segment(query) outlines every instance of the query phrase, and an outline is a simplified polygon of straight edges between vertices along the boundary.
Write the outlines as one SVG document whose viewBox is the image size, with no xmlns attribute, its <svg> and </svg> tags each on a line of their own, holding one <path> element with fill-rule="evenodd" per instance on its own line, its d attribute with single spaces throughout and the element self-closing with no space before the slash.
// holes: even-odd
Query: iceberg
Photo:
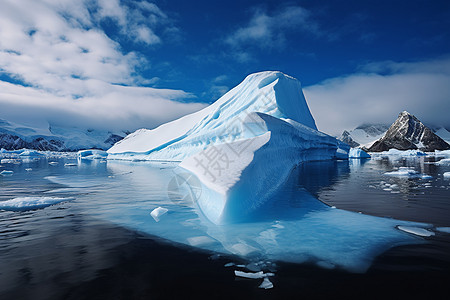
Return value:
<svg viewBox="0 0 450 300">
<path fill-rule="evenodd" d="M 348 155 L 349 158 L 371 158 L 371 156 L 363 150 L 359 148 L 351 148 Z"/>
<path fill-rule="evenodd" d="M 86 150 L 81 150 L 77 152 L 77 155 L 78 159 L 103 159 L 107 158 L 108 155 L 106 151 L 95 149 L 90 149 Z"/>
<path fill-rule="evenodd" d="M 295 166 L 306 161 L 340 159 L 348 159 L 349 146 L 326 134 L 319 132 L 305 99 L 299 81 L 280 72 L 273 71 L 256 73 L 249 76 L 241 83 L 211 105 L 199 111 L 162 125 L 152 130 L 141 129 L 129 135 L 108 150 L 108 159 L 125 160 L 156 160 L 181 162 L 180 166 L 197 176 L 205 188 L 197 201 L 199 207 L 209 220 L 216 224 L 239 222 L 244 219 L 269 199 L 284 183 Z"/>
</svg>

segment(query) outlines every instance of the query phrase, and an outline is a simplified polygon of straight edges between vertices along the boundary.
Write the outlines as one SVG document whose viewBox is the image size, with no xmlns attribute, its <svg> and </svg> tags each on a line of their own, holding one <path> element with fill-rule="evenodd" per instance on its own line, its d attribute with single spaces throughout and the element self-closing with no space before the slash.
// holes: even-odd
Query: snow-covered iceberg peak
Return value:
<svg viewBox="0 0 450 300">
<path fill-rule="evenodd" d="M 203 187 L 202 193 L 195 201 L 202 214 L 215 224 L 220 224 L 241 222 L 249 218 L 282 188 L 295 166 L 304 161 L 339 159 L 348 159 L 349 146 L 336 139 L 318 131 L 302 92 L 300 83 L 295 79 L 280 72 L 262 72 L 248 76 L 244 81 L 207 108 L 161 126 L 153 130 L 140 129 L 114 145 L 108 152 L 108 159 L 181 161 L 180 167 L 197 176 Z"/>
<path fill-rule="evenodd" d="M 250 137 L 243 127 L 243 120 L 251 113 L 256 112 L 263 113 L 281 119 L 289 119 L 316 130 L 315 122 L 310 112 L 301 88 L 300 82 L 296 79 L 276 71 L 267 71 L 248 75 L 244 81 L 209 106 L 197 112 L 160 126 L 152 130 L 141 129 L 131 134 L 108 150 L 109 158 L 118 159 L 140 159 L 149 160 L 153 159 L 176 160 L 181 160 L 202 150 L 212 144 L 220 144 L 238 141 Z"/>
</svg>

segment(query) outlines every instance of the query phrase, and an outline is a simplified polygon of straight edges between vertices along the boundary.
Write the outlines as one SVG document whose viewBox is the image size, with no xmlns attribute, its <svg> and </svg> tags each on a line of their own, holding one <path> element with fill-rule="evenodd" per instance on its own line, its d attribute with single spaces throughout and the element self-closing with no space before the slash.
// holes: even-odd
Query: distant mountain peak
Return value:
<svg viewBox="0 0 450 300">
<path fill-rule="evenodd" d="M 415 116 L 406 111 L 402 111 L 394 123 L 389 128 L 383 137 L 376 141 L 368 150 L 374 152 L 386 151 L 393 148 L 400 150 L 418 149 L 422 151 L 430 151 L 450 149 L 450 145 L 434 133 L 430 128 L 426 126 Z"/>
</svg>

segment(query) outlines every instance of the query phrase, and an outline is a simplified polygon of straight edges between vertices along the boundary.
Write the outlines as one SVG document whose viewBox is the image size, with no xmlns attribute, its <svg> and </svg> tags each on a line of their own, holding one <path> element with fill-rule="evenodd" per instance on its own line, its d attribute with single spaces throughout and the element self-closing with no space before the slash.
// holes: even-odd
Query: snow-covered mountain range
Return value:
<svg viewBox="0 0 450 300">
<path fill-rule="evenodd" d="M 350 131 L 345 130 L 339 138 L 342 141 L 348 144 L 352 147 L 363 147 L 368 148 L 377 140 L 382 137 L 389 128 L 389 124 L 363 124 Z"/>
<path fill-rule="evenodd" d="M 99 130 L 49 125 L 45 128 L 41 128 L 31 127 L 24 125 L 6 121 L 0 119 L 0 147 L 9 150 L 23 149 L 23 148 L 39 150 L 60 151 L 76 151 L 82 149 L 94 148 L 106 150 L 126 135 L 124 132 L 112 132 L 104 130 Z"/>
</svg>

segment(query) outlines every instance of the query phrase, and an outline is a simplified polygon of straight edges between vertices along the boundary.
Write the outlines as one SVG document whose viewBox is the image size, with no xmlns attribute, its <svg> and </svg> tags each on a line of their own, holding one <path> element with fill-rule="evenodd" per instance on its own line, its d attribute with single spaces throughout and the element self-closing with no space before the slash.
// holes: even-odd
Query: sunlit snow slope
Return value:
<svg viewBox="0 0 450 300">
<path fill-rule="evenodd" d="M 256 112 L 264 113 L 280 119 L 290 119 L 316 130 L 317 128 L 304 98 L 299 81 L 280 72 L 263 72 L 250 75 L 241 83 L 212 104 L 204 109 L 171 122 L 162 125 L 152 130 L 141 129 L 131 134 L 108 150 L 111 159 L 154 159 L 181 160 L 204 149 L 209 145 L 227 143 L 241 140 L 249 137 L 244 135 L 243 121 L 249 113 Z"/>
</svg>

